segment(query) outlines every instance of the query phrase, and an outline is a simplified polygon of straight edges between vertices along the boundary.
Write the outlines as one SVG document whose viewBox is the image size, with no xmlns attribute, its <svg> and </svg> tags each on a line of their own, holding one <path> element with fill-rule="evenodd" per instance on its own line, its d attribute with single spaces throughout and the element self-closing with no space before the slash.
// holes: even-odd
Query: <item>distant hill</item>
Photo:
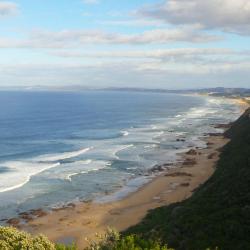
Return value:
<svg viewBox="0 0 250 250">
<path fill-rule="evenodd" d="M 126 233 L 135 233 L 147 239 L 160 239 L 161 241 L 178 250 L 202 250 L 208 248 L 213 249 L 218 246 L 220 250 L 244 250 L 250 249 L 250 109 L 248 109 L 232 126 L 224 135 L 232 140 L 222 149 L 221 157 L 217 165 L 217 169 L 212 177 L 196 191 L 192 197 L 185 201 L 156 209 L 151 211 L 141 223 L 129 229 Z"/>
<path fill-rule="evenodd" d="M 218 87 L 214 88 L 194 89 L 169 90 L 167 89 L 157 89 L 137 88 L 106 88 L 101 90 L 110 91 L 118 91 L 137 92 L 146 92 L 165 93 L 170 93 L 189 94 L 195 94 L 193 93 L 202 94 L 207 94 L 213 96 L 219 96 L 238 97 L 246 97 L 250 96 L 250 89 L 244 88 L 229 88 Z"/>
</svg>

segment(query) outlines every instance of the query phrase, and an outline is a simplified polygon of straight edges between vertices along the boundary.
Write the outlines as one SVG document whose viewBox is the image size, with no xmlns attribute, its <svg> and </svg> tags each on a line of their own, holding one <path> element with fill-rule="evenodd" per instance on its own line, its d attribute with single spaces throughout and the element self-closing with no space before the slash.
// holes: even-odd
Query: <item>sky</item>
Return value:
<svg viewBox="0 0 250 250">
<path fill-rule="evenodd" d="M 250 87 L 250 0 L 244 0 L 128 0 L 16 0 L 4 1 L 0 0 L 0 88 L 60 88 L 64 89 L 85 88 L 128 87 L 178 89 L 214 87 Z"/>
</svg>

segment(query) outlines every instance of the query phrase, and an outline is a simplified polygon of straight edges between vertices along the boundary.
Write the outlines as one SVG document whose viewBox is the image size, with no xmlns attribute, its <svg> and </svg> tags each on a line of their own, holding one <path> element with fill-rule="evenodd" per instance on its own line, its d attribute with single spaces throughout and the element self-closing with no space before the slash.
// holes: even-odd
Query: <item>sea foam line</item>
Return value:
<svg viewBox="0 0 250 250">
<path fill-rule="evenodd" d="M 112 165 L 112 163 L 108 161 L 93 161 L 88 164 L 88 165 L 91 164 L 97 164 L 92 167 L 93 168 L 84 169 L 80 171 L 68 174 L 64 179 L 70 181 L 70 182 L 72 181 L 72 177 L 78 175 L 91 173 L 90 172 L 98 171 L 102 169 L 106 168 Z M 99 163 L 99 167 L 98 165 Z"/>
<path fill-rule="evenodd" d="M 31 177 L 43 172 L 49 169 L 57 167 L 61 164 L 59 163 L 54 163 L 56 164 L 49 165 L 41 169 L 40 170 L 30 174 L 27 175 L 29 176 L 26 176 L 24 181 L 20 183 L 13 186 L 0 189 L 0 193 L 1 193 L 14 190 L 20 188 L 30 181 Z M 22 163 L 21 162 L 19 163 L 24 164 L 26 163 Z M 17 174 L 20 172 L 16 172 Z"/>
<path fill-rule="evenodd" d="M 122 135 L 124 136 L 128 136 L 129 134 L 129 132 L 127 131 L 121 131 Z"/>
<path fill-rule="evenodd" d="M 56 154 L 52 154 L 42 155 L 38 157 L 37 156 L 34 160 L 38 161 L 49 162 L 64 160 L 76 157 L 81 155 L 87 152 L 92 149 L 94 148 L 92 147 L 88 147 L 90 148 L 86 148 L 79 150 L 71 152 L 67 152 Z"/>
</svg>

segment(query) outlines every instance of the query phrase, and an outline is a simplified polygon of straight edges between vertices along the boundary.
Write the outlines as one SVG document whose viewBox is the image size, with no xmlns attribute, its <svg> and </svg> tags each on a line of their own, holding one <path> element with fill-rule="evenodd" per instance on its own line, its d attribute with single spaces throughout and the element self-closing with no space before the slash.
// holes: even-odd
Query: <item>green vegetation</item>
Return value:
<svg viewBox="0 0 250 250">
<path fill-rule="evenodd" d="M 0 249 L 3 250 L 55 250 L 55 248 L 54 244 L 49 241 L 48 240 L 48 239 L 41 235 L 36 237 L 32 237 L 30 234 L 23 232 L 18 231 L 17 229 L 4 227 L 0 227 Z"/>
<path fill-rule="evenodd" d="M 218 247 L 223 250 L 238 249 L 250 249 L 250 109 L 248 109 L 242 117 L 232 125 L 232 127 L 224 134 L 232 140 L 224 147 L 214 175 L 203 185 L 196 191 L 192 197 L 185 201 L 156 209 L 151 211 L 142 222 L 138 225 L 129 229 L 125 234 L 129 234 L 134 233 L 144 238 L 156 239 L 160 239 L 176 249 L 205 249 L 209 246 L 213 248 Z"/>
<path fill-rule="evenodd" d="M 41 235 L 36 237 L 33 237 L 29 234 L 10 227 L 0 227 L 0 249 L 3 250 L 75 250 L 77 249 L 75 245 L 67 246 L 60 244 L 55 244 L 51 242 L 45 237 Z M 174 250 L 168 248 L 165 246 L 161 246 L 158 242 L 150 240 L 145 240 L 135 235 L 131 235 L 124 237 L 120 237 L 120 234 L 113 230 L 109 230 L 98 242 L 90 242 L 90 246 L 85 250 Z"/>
<path fill-rule="evenodd" d="M 166 247 L 168 246 L 162 246 L 158 241 L 148 240 L 143 239 L 136 235 L 130 235 L 122 237 L 119 233 L 113 230 L 108 230 L 108 231 L 104 236 L 100 236 L 100 239 L 96 242 L 90 242 L 90 247 L 85 250 L 174 250 Z"/>
<path fill-rule="evenodd" d="M 65 246 L 67 245 L 60 244 L 56 244 L 55 247 L 56 250 L 77 250 L 77 248 L 75 244 L 69 245 Z"/>
</svg>

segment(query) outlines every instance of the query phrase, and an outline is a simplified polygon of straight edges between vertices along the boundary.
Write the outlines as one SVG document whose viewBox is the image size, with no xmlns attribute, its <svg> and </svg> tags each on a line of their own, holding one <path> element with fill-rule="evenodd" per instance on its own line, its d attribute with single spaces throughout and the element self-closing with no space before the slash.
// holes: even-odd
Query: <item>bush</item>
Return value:
<svg viewBox="0 0 250 250">
<path fill-rule="evenodd" d="M 56 250 L 77 250 L 77 248 L 75 244 L 64 246 L 66 245 L 60 244 L 56 244 Z"/>
<path fill-rule="evenodd" d="M 36 236 L 38 237 L 33 237 L 29 234 L 25 232 L 19 231 L 17 229 L 10 227 L 0 227 L 0 250 L 77 250 L 77 248 L 74 244 L 70 246 L 66 246 L 62 244 L 54 244 L 42 235 Z M 96 242 L 89 242 L 91 246 L 84 250 L 173 250 L 161 245 L 159 242 L 155 241 L 141 239 L 141 238 L 135 235 L 130 235 L 125 237 L 121 237 L 119 233 L 113 230 L 109 229 L 104 236 L 98 236 L 100 241 Z"/>
<path fill-rule="evenodd" d="M 161 246 L 161 245 L 158 241 L 145 240 L 135 235 L 131 235 L 123 237 L 121 237 L 119 233 L 113 230 L 109 229 L 107 233 L 103 236 L 99 236 L 100 240 L 99 242 L 90 242 L 90 247 L 85 250 L 140 250 L 174 250 L 172 249 L 167 248 L 167 246 Z"/>
<path fill-rule="evenodd" d="M 17 229 L 10 227 L 0 227 L 0 249 L 3 250 L 55 250 L 55 248 L 54 244 L 50 242 L 47 238 L 42 235 L 36 236 L 38 237 L 33 237 L 29 234 L 24 232 L 18 231 Z"/>
</svg>

